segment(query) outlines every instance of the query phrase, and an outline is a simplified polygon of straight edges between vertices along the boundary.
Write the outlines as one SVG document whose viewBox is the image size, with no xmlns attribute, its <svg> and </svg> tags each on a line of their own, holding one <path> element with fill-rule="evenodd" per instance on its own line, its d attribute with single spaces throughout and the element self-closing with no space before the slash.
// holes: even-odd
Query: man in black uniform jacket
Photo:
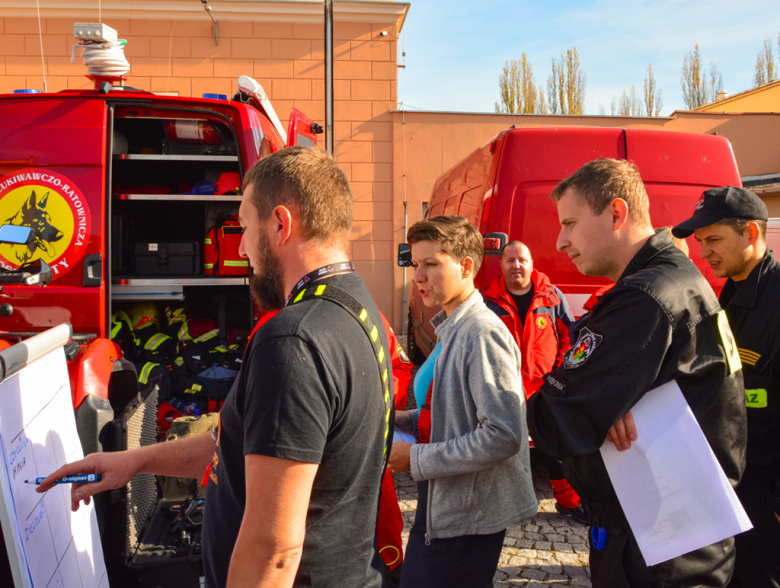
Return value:
<svg viewBox="0 0 780 588">
<path fill-rule="evenodd" d="M 753 525 L 753 529 L 736 537 L 736 565 L 730 587 L 749 588 L 777 587 L 780 583 L 780 524 L 775 513 L 780 512 L 780 265 L 766 245 L 766 235 L 768 215 L 765 203 L 749 190 L 729 186 L 704 192 L 691 218 L 672 229 L 675 236 L 684 238 L 694 234 L 701 247 L 701 257 L 709 263 L 717 277 L 729 277 L 719 297 L 733 330 L 743 368 L 748 427 L 747 463 L 743 477 L 736 491 Z"/>
<path fill-rule="evenodd" d="M 204 569 L 208 588 L 313 586 L 379 588 L 381 575 L 371 567 L 380 483 L 383 475 L 386 419 L 378 357 L 389 347 L 378 311 L 362 280 L 353 271 L 346 250 L 352 217 L 352 200 L 346 177 L 331 158 L 320 150 L 294 147 L 262 159 L 246 174 L 239 218 L 244 232 L 240 250 L 255 271 L 250 283 L 255 300 L 265 309 L 286 307 L 252 337 L 240 373 L 221 411 L 219 431 L 126 452 L 93 454 L 52 474 L 39 488 L 45 490 L 65 471 L 103 473 L 102 482 L 72 487 L 72 506 L 100 491 L 120 487 L 139 472 L 201 478 L 211 460 L 203 534 Z M 360 321 L 336 303 L 318 298 L 304 299 L 304 289 L 321 293 L 336 286 L 352 295 L 380 329 L 370 336 L 384 347 L 377 354 Z"/>
<path fill-rule="evenodd" d="M 556 187 L 550 198 L 556 201 L 561 228 L 557 245 L 584 275 L 608 277 L 616 282 L 579 326 L 561 367 L 546 375 L 544 384 L 528 403 L 529 430 L 537 448 L 563 460 L 564 473 L 579 494 L 592 526 L 606 528 L 606 544 L 600 549 L 591 539 L 590 560 L 593 587 L 624 588 L 724 586 L 731 576 L 734 562 L 734 538 L 729 539 L 651 567 L 646 565 L 620 505 L 598 450 L 612 428 L 646 392 L 675 379 L 733 487 L 737 485 L 744 467 L 746 433 L 743 383 L 736 356 L 728 357 L 722 341 L 732 336 L 727 326 L 719 329 L 719 303 L 706 280 L 663 229 L 655 234 L 650 221 L 648 198 L 637 169 L 630 162 L 602 159 L 588 163 Z"/>
</svg>

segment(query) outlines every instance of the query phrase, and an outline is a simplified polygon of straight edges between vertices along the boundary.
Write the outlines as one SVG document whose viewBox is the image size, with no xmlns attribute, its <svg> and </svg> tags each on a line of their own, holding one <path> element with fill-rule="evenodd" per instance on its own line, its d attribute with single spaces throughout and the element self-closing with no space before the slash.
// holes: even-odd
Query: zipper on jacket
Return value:
<svg viewBox="0 0 780 588">
<path fill-rule="evenodd" d="M 426 531 L 424 538 L 425 536 L 425 545 L 428 546 L 431 544 L 429 535 Z"/>
</svg>

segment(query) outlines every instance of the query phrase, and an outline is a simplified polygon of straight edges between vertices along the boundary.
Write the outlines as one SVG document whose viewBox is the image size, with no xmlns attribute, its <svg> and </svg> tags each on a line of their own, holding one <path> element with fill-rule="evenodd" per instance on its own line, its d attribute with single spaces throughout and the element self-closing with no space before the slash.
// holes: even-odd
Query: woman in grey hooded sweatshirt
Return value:
<svg viewBox="0 0 780 588">
<path fill-rule="evenodd" d="M 389 463 L 393 472 L 410 471 L 418 486 L 418 508 L 405 555 L 401 584 L 402 588 L 460 587 L 467 588 L 491 587 L 507 527 L 535 514 L 537 509 L 530 468 L 520 352 L 509 331 L 483 301 L 473 282 L 483 258 L 482 236 L 463 216 L 441 216 L 415 223 L 408 231 L 414 269 L 414 282 L 425 306 L 444 308 L 432 320 L 439 343 L 414 383 L 420 410 L 396 412 L 396 426 L 414 433 L 419 443 L 394 442 Z"/>
</svg>

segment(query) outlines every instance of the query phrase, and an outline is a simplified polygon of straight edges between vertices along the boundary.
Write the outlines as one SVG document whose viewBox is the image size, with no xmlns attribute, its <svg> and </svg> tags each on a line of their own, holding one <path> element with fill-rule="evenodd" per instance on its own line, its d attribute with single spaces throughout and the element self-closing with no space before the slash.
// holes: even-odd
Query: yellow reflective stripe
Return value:
<svg viewBox="0 0 780 588">
<path fill-rule="evenodd" d="M 184 393 L 191 394 L 195 394 L 200 391 L 202 390 L 202 385 L 196 384 L 194 384 L 189 388 L 185 390 L 184 389 Z"/>
<path fill-rule="evenodd" d="M 304 289 L 297 295 L 293 302 L 294 303 L 296 303 L 300 301 L 306 291 L 306 289 Z"/>
<path fill-rule="evenodd" d="M 183 358 L 181 357 L 177 357 L 174 362 L 177 366 L 182 366 L 184 362 Z"/>
<path fill-rule="evenodd" d="M 209 331 L 196 338 L 193 342 L 197 343 L 204 342 L 218 335 L 220 331 L 217 329 L 213 329 Z"/>
<path fill-rule="evenodd" d="M 204 241 L 205 244 L 211 244 L 213 243 L 212 239 L 208 238 L 205 238 Z"/>
<path fill-rule="evenodd" d="M 746 397 L 746 406 L 749 408 L 766 408 L 768 404 L 767 401 L 767 389 L 745 389 Z"/>
<path fill-rule="evenodd" d="M 384 348 L 380 346 L 380 350 L 378 354 L 378 359 L 380 364 L 384 362 L 385 355 Z"/>
<path fill-rule="evenodd" d="M 139 383 L 146 384 L 148 383 L 148 379 L 153 368 L 161 364 L 153 363 L 146 363 L 143 367 L 140 374 L 139 379 Z"/>
<path fill-rule="evenodd" d="M 158 333 L 149 339 L 144 346 L 144 349 L 149 350 L 156 350 L 163 342 L 171 338 L 162 333 Z"/>
<path fill-rule="evenodd" d="M 379 335 L 376 325 L 374 325 L 374 326 L 370 334 L 370 335 L 372 342 L 376 342 Z"/>
<path fill-rule="evenodd" d="M 213 269 L 214 265 L 215 264 L 205 263 L 204 265 L 205 269 Z"/>
<path fill-rule="evenodd" d="M 326 287 L 326 285 L 324 284 L 318 286 L 315 292 L 315 296 L 320 296 L 325 291 Z"/>
<path fill-rule="evenodd" d="M 110 339 L 113 339 L 118 333 L 121 329 L 121 323 L 117 323 L 111 330 L 110 335 Z"/>
<path fill-rule="evenodd" d="M 366 309 L 363 309 L 360 314 L 359 317 L 362 322 L 366 322 L 365 321 L 368 315 L 368 313 Z"/>
<path fill-rule="evenodd" d="M 389 423 L 389 419 L 391 411 L 391 410 L 388 409 L 386 413 L 385 420 L 386 423 Z"/>
<path fill-rule="evenodd" d="M 180 340 L 187 339 L 191 339 L 189 332 L 188 326 L 188 322 L 186 320 L 182 325 L 178 333 L 178 339 Z"/>
<path fill-rule="evenodd" d="M 248 267 L 248 260 L 238 261 L 225 260 L 223 262 L 225 266 L 236 267 Z"/>
<path fill-rule="evenodd" d="M 389 399 L 389 387 L 388 387 L 385 389 L 384 398 L 385 403 L 387 403 Z"/>
<path fill-rule="evenodd" d="M 388 375 L 388 370 L 389 369 L 385 368 L 383 374 L 382 373 L 382 378 L 383 382 L 386 382 L 388 378 L 389 374 Z"/>
</svg>

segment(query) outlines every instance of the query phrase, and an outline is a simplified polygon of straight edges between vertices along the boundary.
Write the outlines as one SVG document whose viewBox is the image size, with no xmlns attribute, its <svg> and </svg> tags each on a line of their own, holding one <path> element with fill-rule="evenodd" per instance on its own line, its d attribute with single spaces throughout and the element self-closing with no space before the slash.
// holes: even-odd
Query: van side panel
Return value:
<svg viewBox="0 0 780 588">
<path fill-rule="evenodd" d="M 84 287 L 84 261 L 92 254 L 104 255 L 105 216 L 104 203 L 107 146 L 106 141 L 107 110 L 104 100 L 53 95 L 34 99 L 0 99 L 0 176 L 15 180 L 23 175 L 29 178 L 3 189 L 0 182 L 0 224 L 35 224 L 43 237 L 34 250 L 24 251 L 24 246 L 0 245 L 0 252 L 7 261 L 10 255 L 15 268 L 27 256 L 40 257 L 52 266 L 55 276 L 47 288 L 5 287 L 0 295 L 0 303 L 10 303 L 15 309 L 10 317 L 0 319 L 0 331 L 38 331 L 69 321 L 77 333 L 94 333 L 104 337 L 105 279 L 97 286 Z M 31 179 L 36 173 L 47 181 Z"/>
</svg>

